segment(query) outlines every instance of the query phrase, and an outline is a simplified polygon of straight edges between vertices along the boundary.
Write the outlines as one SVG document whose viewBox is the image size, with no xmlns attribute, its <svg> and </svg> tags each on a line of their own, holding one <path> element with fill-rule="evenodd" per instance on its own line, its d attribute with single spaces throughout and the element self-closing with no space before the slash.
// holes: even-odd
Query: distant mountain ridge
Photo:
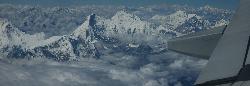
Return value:
<svg viewBox="0 0 250 86">
<path fill-rule="evenodd" d="M 44 33 L 47 39 L 47 37 L 62 35 L 69 35 L 69 32 L 72 32 L 85 21 L 86 17 L 92 13 L 94 13 L 99 16 L 110 19 L 112 17 L 118 12 L 116 11 L 125 10 L 129 13 L 137 15 L 141 20 L 149 22 L 158 25 L 166 25 L 166 22 L 169 22 L 171 27 L 173 25 L 174 21 L 172 23 L 168 21 L 166 21 L 163 17 L 166 17 L 171 15 L 173 16 L 177 14 L 175 13 L 185 16 L 190 15 L 191 18 L 191 14 L 202 17 L 202 21 L 203 20 L 209 21 L 209 26 L 213 26 L 216 22 L 221 20 L 224 19 L 225 21 L 229 21 L 231 14 L 232 16 L 233 11 L 228 10 L 224 9 L 212 8 L 214 7 L 207 6 L 199 8 L 194 8 L 186 6 L 171 5 L 169 6 L 159 6 L 139 7 L 137 8 L 120 6 L 116 7 L 117 6 L 100 6 L 90 5 L 75 7 L 50 7 L 28 6 L 22 6 L 4 5 L 0 5 L 1 10 L 0 11 L 0 18 L 5 18 L 12 22 L 13 25 L 20 29 L 20 30 L 30 34 L 41 33 L 39 32 L 44 32 Z M 157 15 L 162 17 L 162 18 L 164 19 L 156 19 L 152 21 L 152 17 Z M 176 18 L 173 17 L 172 20 L 176 20 L 178 16 L 176 16 Z M 181 19 L 185 17 L 179 17 Z M 159 23 L 159 22 L 163 22 L 164 23 Z M 177 25 L 173 26 L 176 27 L 177 27 Z M 169 27 L 164 27 L 167 28 L 171 28 Z"/>
</svg>

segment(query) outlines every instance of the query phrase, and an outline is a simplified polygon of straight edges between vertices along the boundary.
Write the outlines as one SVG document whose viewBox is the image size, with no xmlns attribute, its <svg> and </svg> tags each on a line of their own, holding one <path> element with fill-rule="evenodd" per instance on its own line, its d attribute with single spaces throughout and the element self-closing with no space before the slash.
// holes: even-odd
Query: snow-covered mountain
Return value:
<svg viewBox="0 0 250 86">
<path fill-rule="evenodd" d="M 196 14 L 188 13 L 184 11 L 176 11 L 175 13 L 165 16 L 156 15 L 151 18 L 152 21 L 163 26 L 164 27 L 174 30 L 180 33 L 186 34 L 192 32 L 202 31 L 203 30 L 221 26 L 226 25 L 228 24 L 229 20 L 222 19 L 210 20 L 207 19 L 206 16 L 200 16 Z M 206 7 L 202 9 L 206 9 L 210 11 L 217 12 L 218 9 L 214 9 Z"/>
<path fill-rule="evenodd" d="M 8 45 L 22 45 L 27 48 L 29 48 L 36 45 L 33 45 L 37 43 L 41 40 L 44 40 L 44 34 L 42 33 L 40 33 L 32 35 L 26 34 L 13 26 L 13 25 L 6 20 L 4 19 L 0 19 L 0 25 L 1 23 L 0 30 L 0 43 L 1 41 L 0 46 L 1 48 L 6 47 Z"/>
<path fill-rule="evenodd" d="M 177 26 L 175 30 L 181 33 L 187 33 L 201 31 L 206 29 L 210 29 L 211 28 L 210 24 L 211 24 L 210 22 L 204 19 L 202 19 L 204 18 L 199 16 L 195 16 L 193 17 L 192 17 L 184 22 L 182 25 Z"/>
<path fill-rule="evenodd" d="M 26 34 L 16 28 L 11 24 L 5 20 L 2 19 L 1 34 L 1 42 L 1 47 L 2 51 L 6 57 L 13 58 L 32 58 L 37 57 L 53 59 L 59 61 L 69 61 L 76 60 L 83 57 L 92 57 L 99 58 L 102 52 L 99 52 L 104 49 L 115 50 L 132 54 L 150 54 L 160 52 L 166 49 L 166 43 L 169 38 L 182 35 L 184 33 L 188 33 L 198 31 L 212 27 L 209 21 L 202 19 L 204 18 L 195 14 L 189 14 L 184 11 L 177 11 L 177 12 L 167 16 L 156 16 L 152 17 L 152 20 L 160 20 L 161 25 L 155 25 L 154 23 L 143 21 L 137 16 L 129 13 L 125 11 L 118 11 L 114 16 L 109 19 L 105 18 L 92 14 L 85 19 L 86 21 L 75 30 L 72 34 L 61 36 L 55 36 L 45 39 L 44 34 L 42 33 L 32 35 Z M 227 21 L 219 21 L 215 24 L 218 26 Z"/>
<path fill-rule="evenodd" d="M 111 46 L 110 49 L 117 49 L 118 46 L 122 51 L 126 51 L 128 49 L 134 49 L 143 54 L 143 52 L 153 53 L 152 47 L 160 47 L 158 46 L 160 43 L 164 43 L 164 36 L 167 34 L 175 36 L 177 32 L 172 30 L 161 28 L 163 27 L 156 28 L 152 26 L 152 24 L 145 21 L 141 21 L 139 17 L 135 15 L 128 13 L 124 11 L 119 11 L 110 19 L 106 19 L 95 15 L 95 14 L 90 15 L 83 24 L 76 29 L 72 34 L 68 35 L 60 36 L 56 36 L 46 39 L 42 33 L 33 35 L 26 34 L 13 26 L 7 21 L 3 20 L 1 28 L 3 35 L 2 33 L 1 39 L 6 41 L 1 41 L 1 48 L 6 50 L 2 50 L 2 52 L 6 53 L 6 57 L 11 58 L 35 58 L 37 57 L 53 59 L 59 61 L 66 61 L 77 60 L 77 58 L 88 57 L 92 57 L 99 58 L 100 53 L 96 47 L 96 43 L 103 43 L 108 46 Z M 150 41 L 152 40 L 162 40 L 162 42 Z M 165 30 L 165 35 L 161 35 L 163 30 Z M 102 44 L 98 48 L 105 46 Z M 145 50 L 139 50 L 143 48 Z M 135 51 L 130 53 L 136 53 Z"/>
<path fill-rule="evenodd" d="M 200 17 L 195 14 L 188 14 L 184 11 L 178 11 L 174 13 L 167 16 L 162 16 L 156 15 L 151 18 L 152 20 L 157 22 L 157 21 L 163 25 L 167 25 L 169 28 L 174 29 L 178 27 L 180 25 L 181 25 L 191 18 L 194 17 Z"/>
<path fill-rule="evenodd" d="M 3 57 L 14 58 L 40 58 L 38 57 L 53 59 L 59 61 L 63 61 L 76 60 L 77 57 L 84 57 L 91 54 L 95 55 L 95 53 L 91 52 L 96 50 L 92 49 L 91 42 L 87 42 L 86 38 L 83 38 L 71 35 L 59 36 L 52 37 L 48 39 L 45 39 L 43 34 L 42 33 L 33 35 L 26 34 L 13 26 L 12 25 L 12 24 L 7 21 L 3 19 L 2 19 L 0 23 L 1 23 L 1 34 L 0 38 L 1 42 L 0 44 L 1 50 Z"/>
<path fill-rule="evenodd" d="M 5 19 L 0 19 L 0 52 L 3 54 L 0 54 L 2 58 L 3 57 L 9 56 L 9 52 L 16 52 L 14 53 L 19 54 L 19 51 L 15 49 L 17 48 L 20 49 L 29 49 L 34 47 L 42 41 L 40 40 L 44 40 L 44 35 L 43 33 L 39 33 L 32 35 L 26 34 L 13 26 L 12 24 Z"/>
<path fill-rule="evenodd" d="M 1 40 L 5 40 L 0 43 L 1 51 L 5 57 L 14 58 L 33 58 L 38 57 L 43 58 L 47 58 L 59 61 L 70 61 L 85 57 L 91 57 L 98 58 L 107 50 L 112 51 L 116 51 L 125 52 L 131 54 L 140 55 L 157 53 L 166 50 L 166 43 L 169 38 L 192 32 L 200 31 L 209 28 L 226 24 L 228 21 L 223 19 L 218 21 L 214 24 L 210 21 L 205 19 L 205 17 L 179 10 L 171 14 L 166 16 L 162 16 L 158 15 L 154 16 L 150 19 L 153 22 L 144 21 L 139 17 L 126 11 L 119 11 L 110 18 L 107 18 L 92 14 L 86 18 L 84 23 L 83 23 L 76 29 L 70 34 L 61 36 L 54 36 L 49 38 L 45 38 L 45 34 L 41 33 L 31 35 L 21 31 L 13 26 L 12 24 L 5 20 L 1 18 Z M 55 10 L 70 13 L 74 10 L 66 9 L 53 9 Z M 33 11 L 39 9 L 34 9 Z"/>
</svg>

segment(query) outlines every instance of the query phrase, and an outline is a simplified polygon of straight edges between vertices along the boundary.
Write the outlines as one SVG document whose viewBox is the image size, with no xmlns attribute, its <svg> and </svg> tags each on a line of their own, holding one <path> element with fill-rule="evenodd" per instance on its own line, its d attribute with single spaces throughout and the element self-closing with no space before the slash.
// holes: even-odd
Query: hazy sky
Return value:
<svg viewBox="0 0 250 86">
<path fill-rule="evenodd" d="M 148 5 L 165 4 L 172 4 L 187 5 L 191 6 L 198 7 L 206 5 L 209 5 L 214 7 L 230 9 L 235 9 L 237 6 L 239 2 L 239 0 L 0 0 L 0 3 L 20 4 L 38 5 L 51 6 L 63 6 L 80 5 L 87 5 L 85 4 L 92 5 L 94 4 L 99 5 L 117 5 L 134 6 L 143 6 Z"/>
</svg>

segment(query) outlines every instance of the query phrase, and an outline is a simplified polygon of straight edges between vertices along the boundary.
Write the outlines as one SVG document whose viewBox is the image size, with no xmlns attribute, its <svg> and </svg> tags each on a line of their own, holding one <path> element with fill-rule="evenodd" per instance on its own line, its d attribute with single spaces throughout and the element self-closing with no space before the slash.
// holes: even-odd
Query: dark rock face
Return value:
<svg viewBox="0 0 250 86">
<path fill-rule="evenodd" d="M 20 46 L 12 46 L 12 51 L 11 49 L 7 56 L 9 58 L 23 59 L 24 58 L 28 56 L 28 55 L 32 55 L 32 53 L 28 52 L 21 48 L 23 47 Z"/>
</svg>

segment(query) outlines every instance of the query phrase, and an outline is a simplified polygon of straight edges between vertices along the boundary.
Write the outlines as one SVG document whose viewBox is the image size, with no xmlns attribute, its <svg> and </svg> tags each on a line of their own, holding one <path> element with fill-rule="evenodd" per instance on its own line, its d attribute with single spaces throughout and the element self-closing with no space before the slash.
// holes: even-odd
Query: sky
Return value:
<svg viewBox="0 0 250 86">
<path fill-rule="evenodd" d="M 237 6 L 239 2 L 239 0 L 0 0 L 0 3 L 9 4 L 19 4 L 24 5 L 22 4 L 29 5 L 34 5 L 51 6 L 64 6 L 81 5 L 115 5 L 132 6 L 141 6 L 150 5 L 167 4 L 171 4 L 186 5 L 195 7 L 199 7 L 207 5 L 214 7 L 228 9 L 233 9 L 237 8 Z"/>
</svg>

